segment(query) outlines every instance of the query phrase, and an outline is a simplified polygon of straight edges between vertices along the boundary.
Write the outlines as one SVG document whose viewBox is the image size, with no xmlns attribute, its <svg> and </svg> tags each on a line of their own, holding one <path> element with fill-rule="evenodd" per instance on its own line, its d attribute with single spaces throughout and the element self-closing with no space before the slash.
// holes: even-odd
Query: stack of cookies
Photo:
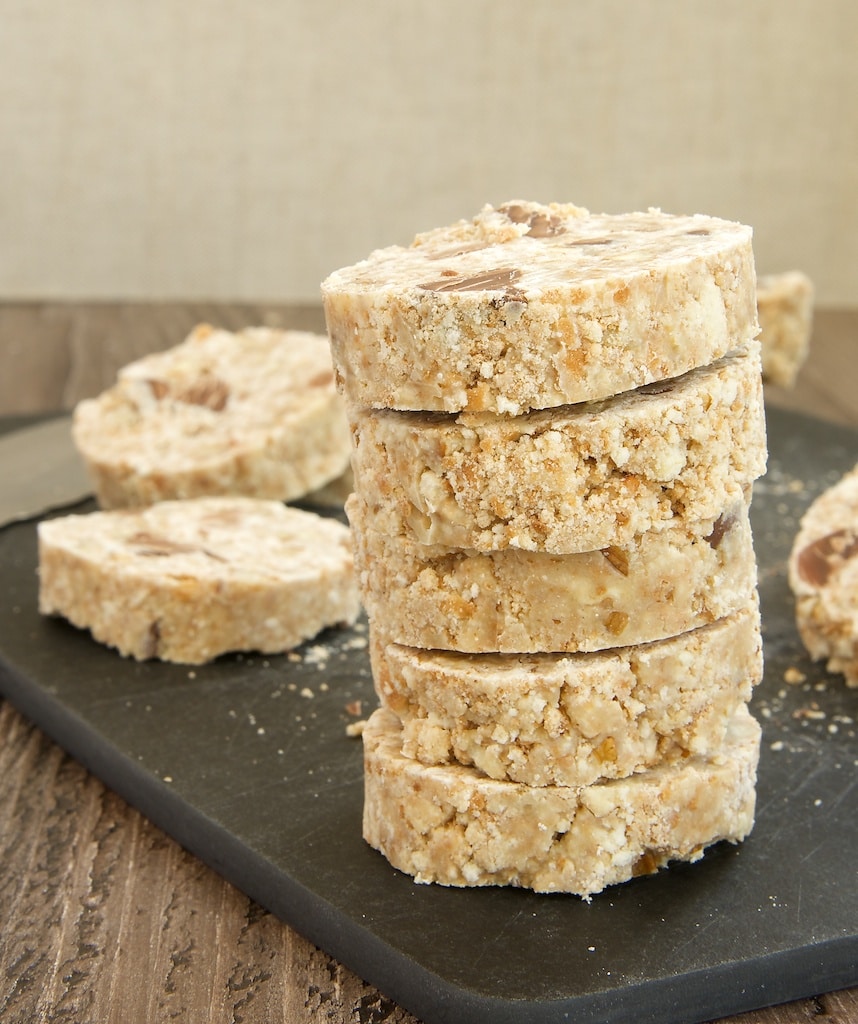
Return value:
<svg viewBox="0 0 858 1024">
<path fill-rule="evenodd" d="M 456 885 L 508 884 L 590 896 L 608 885 L 654 870 L 673 859 L 695 860 L 714 841 L 743 839 L 752 826 L 760 732 L 746 705 L 762 670 L 756 566 L 749 522 L 751 487 L 765 469 L 766 450 L 751 230 L 710 216 L 592 215 L 577 206 L 513 202 L 417 237 L 410 247 L 390 247 L 328 277 L 322 287 L 339 389 L 345 397 L 352 432 L 355 491 L 346 505 L 355 540 L 360 593 L 370 621 L 373 677 L 381 705 L 365 726 L 364 837 L 394 865 L 420 881 Z"/>
</svg>

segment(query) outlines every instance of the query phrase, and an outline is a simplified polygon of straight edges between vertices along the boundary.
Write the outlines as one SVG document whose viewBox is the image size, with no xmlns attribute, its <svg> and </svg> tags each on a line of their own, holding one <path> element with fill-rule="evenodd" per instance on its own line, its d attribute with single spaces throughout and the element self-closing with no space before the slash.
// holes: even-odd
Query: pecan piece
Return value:
<svg viewBox="0 0 858 1024">
<path fill-rule="evenodd" d="M 619 636 L 625 629 L 628 624 L 630 616 L 626 612 L 614 611 L 608 615 L 606 622 L 606 627 L 609 633 L 614 636 Z"/>
<path fill-rule="evenodd" d="M 186 403 L 206 407 L 216 412 L 222 411 L 226 406 L 229 396 L 229 387 L 224 381 L 210 374 L 206 374 L 177 391 L 174 396 L 176 400 Z"/>
<path fill-rule="evenodd" d="M 627 577 L 629 573 L 629 560 L 628 553 L 618 547 L 610 546 L 601 550 L 601 552 L 611 565 L 623 576 Z"/>
<path fill-rule="evenodd" d="M 717 550 L 726 535 L 733 527 L 737 521 L 737 516 L 733 513 L 724 513 L 715 520 L 711 533 L 705 538 L 713 550 Z"/>
</svg>

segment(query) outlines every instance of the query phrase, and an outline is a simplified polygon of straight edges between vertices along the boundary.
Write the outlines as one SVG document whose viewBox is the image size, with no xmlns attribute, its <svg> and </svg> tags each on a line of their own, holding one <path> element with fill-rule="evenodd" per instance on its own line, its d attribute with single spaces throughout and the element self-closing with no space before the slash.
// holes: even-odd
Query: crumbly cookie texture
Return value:
<svg viewBox="0 0 858 1024">
<path fill-rule="evenodd" d="M 622 778 L 662 764 L 675 763 L 693 755 L 716 755 L 724 741 L 727 724 L 762 678 L 762 650 L 758 604 L 754 602 L 741 611 L 712 624 L 662 641 L 592 654 L 468 655 L 445 651 L 428 651 L 385 642 L 383 627 L 372 628 L 370 650 L 375 687 L 383 704 L 395 713 L 402 723 L 401 754 L 426 764 L 470 764 L 488 776 L 536 786 L 587 786 L 601 779 Z"/>
<path fill-rule="evenodd" d="M 756 592 L 757 576 L 747 500 L 739 501 L 713 518 L 689 523 L 679 520 L 662 530 L 644 533 L 621 545 L 566 555 L 510 549 L 497 552 L 477 552 L 416 543 L 369 528 L 370 518 L 361 499 L 353 495 L 346 505 L 353 532 L 358 583 L 369 620 L 382 624 L 388 640 L 416 647 L 503 653 L 591 651 L 660 639 L 710 622 L 743 608 Z"/>
<path fill-rule="evenodd" d="M 758 343 L 754 342 L 707 367 L 600 402 L 541 411 L 515 417 L 475 414 L 449 415 L 378 410 L 350 410 L 354 440 L 353 465 L 356 489 L 367 503 L 374 529 L 418 541 L 486 551 L 513 548 L 569 553 L 622 544 L 644 531 L 663 528 L 679 519 L 690 521 L 715 516 L 737 499 L 766 468 L 766 440 Z"/>
<path fill-rule="evenodd" d="M 762 353 L 762 367 L 764 380 L 791 389 L 808 355 L 812 330 L 814 302 L 814 286 L 809 277 L 801 271 L 790 271 L 779 274 L 761 275 L 757 282 L 757 303 Z"/>
<path fill-rule="evenodd" d="M 314 636 L 324 627 L 354 622 L 359 612 L 349 529 L 339 522 L 268 500 L 225 497 L 160 503 L 142 510 L 113 510 L 42 521 L 39 525 L 39 608 L 44 615 L 60 615 L 127 657 L 193 664 L 204 663 L 227 651 L 283 652 Z"/>
<path fill-rule="evenodd" d="M 258 327 L 234 333 L 200 324 L 182 344 L 131 363 L 122 369 L 115 385 L 97 397 L 80 402 L 73 413 L 73 438 L 87 466 L 99 504 L 104 508 L 139 506 L 159 501 L 222 494 L 234 494 L 287 501 L 315 491 L 341 475 L 349 465 L 350 439 L 343 401 L 335 389 L 329 342 L 323 335 Z"/>
<path fill-rule="evenodd" d="M 619 215 L 594 214 L 573 205 L 513 201 L 496 208 L 487 205 L 475 218 L 418 235 L 410 247 L 395 246 L 375 251 L 364 261 L 331 274 L 321 286 L 339 384 L 351 404 L 378 408 L 519 413 L 526 410 L 601 399 L 714 361 L 758 332 L 751 228 L 706 216 L 673 216 L 657 210 Z"/>
<path fill-rule="evenodd" d="M 801 638 L 813 660 L 826 660 L 829 671 L 843 674 L 849 687 L 858 687 L 858 464 L 854 469 L 822 494 L 810 505 L 801 522 L 789 559 L 789 581 L 796 600 L 796 621 Z"/>
<path fill-rule="evenodd" d="M 364 838 L 396 867 L 420 882 L 456 886 L 515 885 L 543 892 L 569 892 L 588 897 L 611 885 L 655 870 L 673 860 L 697 861 L 707 846 L 721 840 L 740 841 L 753 826 L 760 728 L 743 706 L 731 720 L 722 753 L 712 757 L 692 756 L 677 764 L 661 765 L 626 779 L 605 781 L 581 788 L 560 786 L 535 787 L 488 778 L 474 769 L 460 765 L 428 766 L 403 755 L 400 722 L 388 708 L 375 710 L 363 732 L 365 771 Z"/>
</svg>

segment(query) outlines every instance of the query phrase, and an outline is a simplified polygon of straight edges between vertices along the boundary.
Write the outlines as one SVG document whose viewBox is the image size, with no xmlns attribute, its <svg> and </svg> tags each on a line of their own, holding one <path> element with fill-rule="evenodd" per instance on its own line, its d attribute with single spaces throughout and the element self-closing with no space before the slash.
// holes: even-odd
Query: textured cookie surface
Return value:
<svg viewBox="0 0 858 1024">
<path fill-rule="evenodd" d="M 681 520 L 693 520 L 719 515 L 766 469 L 765 427 L 758 343 L 754 344 L 677 379 L 648 386 L 603 402 L 547 410 L 514 417 L 477 414 L 446 415 L 375 410 L 353 412 L 355 487 L 367 504 L 373 529 L 417 541 L 485 551 L 512 548 L 570 553 L 626 543 L 632 536 Z"/>
<path fill-rule="evenodd" d="M 793 545 L 789 561 L 789 579 L 796 601 L 796 620 L 800 635 L 811 656 L 816 660 L 825 660 L 830 671 L 843 674 L 849 687 L 858 687 L 858 465 L 816 499 L 805 513 Z"/>
<path fill-rule="evenodd" d="M 39 607 L 42 614 L 63 616 L 78 627 L 89 629 L 97 640 L 137 660 L 152 658 L 181 663 L 202 663 L 228 651 L 247 650 L 276 653 L 293 647 L 328 626 L 353 622 L 359 610 L 348 529 L 341 523 L 266 500 L 224 497 L 160 503 L 142 510 L 116 510 L 64 517 L 39 523 Z"/>
<path fill-rule="evenodd" d="M 380 408 L 511 413 L 599 399 L 712 362 L 758 333 L 751 228 L 710 217 L 669 215 L 657 210 L 619 215 L 595 214 L 571 205 L 512 202 L 496 208 L 487 206 L 473 219 L 418 235 L 411 247 L 389 247 L 329 276 L 322 286 L 327 323 L 340 385 L 351 404 Z"/>
<path fill-rule="evenodd" d="M 763 275 L 758 278 L 757 300 L 764 379 L 785 388 L 793 388 L 797 376 L 808 356 L 813 322 L 814 289 L 812 281 L 801 271 L 790 271 L 781 274 Z"/>
<path fill-rule="evenodd" d="M 642 534 L 621 545 L 566 555 L 509 548 L 499 552 L 478 552 L 421 544 L 367 528 L 368 517 L 361 499 L 353 495 L 346 505 L 353 529 L 358 584 L 370 620 L 381 624 L 389 640 L 411 646 L 473 652 L 554 652 L 591 651 L 659 639 L 699 626 L 743 608 L 755 593 L 757 575 L 747 502 L 739 501 L 714 518 L 690 523 L 679 521 L 662 530 Z"/>
<path fill-rule="evenodd" d="M 372 629 L 370 646 L 374 681 L 381 700 L 402 722 L 402 754 L 427 764 L 470 764 L 490 777 L 535 785 L 583 786 L 605 778 L 622 778 L 661 764 L 678 762 L 693 754 L 717 754 L 725 738 L 727 724 L 762 677 L 762 650 L 757 602 L 715 623 L 663 641 L 592 654 L 470 655 L 384 643 L 383 627 Z"/>
<path fill-rule="evenodd" d="M 201 325 L 179 346 L 143 358 L 121 369 L 117 383 L 98 397 L 80 402 L 74 411 L 73 438 L 87 466 L 100 506 L 107 508 L 147 505 L 156 501 L 222 494 L 234 494 L 287 501 L 322 487 L 347 470 L 350 444 L 344 406 L 335 388 L 328 339 L 306 332 L 250 328 L 235 334 Z"/>
<path fill-rule="evenodd" d="M 364 838 L 396 867 L 420 881 L 455 886 L 510 885 L 589 896 L 636 875 L 649 873 L 672 860 L 698 860 L 707 846 L 720 840 L 741 841 L 753 826 L 760 728 L 744 707 L 732 718 L 721 754 L 713 757 L 693 756 L 677 764 L 664 765 L 625 779 L 608 781 L 581 788 L 558 786 L 535 787 L 488 778 L 472 768 L 458 765 L 428 766 L 403 755 L 400 724 L 391 710 L 375 710 L 364 730 L 365 771 Z"/>
</svg>

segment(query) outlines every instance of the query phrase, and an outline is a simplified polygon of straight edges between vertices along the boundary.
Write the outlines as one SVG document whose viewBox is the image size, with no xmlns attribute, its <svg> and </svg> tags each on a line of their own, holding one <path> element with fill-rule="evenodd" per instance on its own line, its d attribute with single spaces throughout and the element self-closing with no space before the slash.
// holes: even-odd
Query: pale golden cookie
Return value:
<svg viewBox="0 0 858 1024">
<path fill-rule="evenodd" d="M 509 549 L 485 553 L 415 543 L 368 528 L 370 520 L 360 499 L 353 495 L 346 504 L 353 531 L 359 588 L 370 620 L 378 622 L 389 640 L 411 646 L 473 652 L 557 652 L 590 651 L 660 639 L 710 622 L 743 608 L 755 594 L 757 575 L 747 501 L 740 501 L 712 519 L 689 523 L 682 521 L 604 549 L 565 555 Z"/>
<path fill-rule="evenodd" d="M 803 517 L 789 558 L 789 581 L 796 600 L 796 621 L 803 642 L 814 660 L 825 660 L 829 671 L 843 674 L 849 687 L 858 687 L 858 464 L 854 469 L 818 497 L 810 506 Z"/>
<path fill-rule="evenodd" d="M 616 215 L 594 214 L 575 206 L 514 201 L 495 208 L 487 205 L 475 218 L 418 235 L 410 247 L 393 246 L 373 252 L 367 259 L 330 275 L 321 286 L 339 384 L 351 404 L 376 408 L 496 412 L 507 414 L 603 398 L 710 363 L 758 334 L 751 228 L 706 216 L 672 216 L 657 210 Z"/>
<path fill-rule="evenodd" d="M 359 611 L 349 532 L 343 524 L 269 500 L 227 497 L 160 503 L 142 510 L 117 510 L 64 517 L 39 523 L 39 609 L 45 615 L 61 615 L 78 627 L 89 629 L 96 640 L 138 660 L 153 658 L 189 664 L 202 663 L 228 651 L 283 652 L 316 635 L 324 627 L 355 621 Z"/>
<path fill-rule="evenodd" d="M 759 608 L 755 601 L 742 610 L 715 623 L 661 641 L 590 654 L 471 655 L 385 643 L 383 626 L 372 628 L 370 646 L 373 676 L 380 699 L 402 722 L 402 755 L 429 764 L 470 764 L 490 777 L 534 785 L 583 786 L 602 779 L 626 777 L 660 764 L 674 763 L 696 754 L 715 755 L 724 741 L 727 724 L 763 676 Z"/>
<path fill-rule="evenodd" d="M 707 846 L 724 839 L 735 842 L 744 838 L 753 826 L 760 727 L 744 707 L 731 720 L 723 750 L 713 757 L 692 756 L 676 764 L 662 765 L 625 779 L 606 781 L 582 788 L 557 786 L 535 787 L 488 778 L 472 768 L 456 765 L 428 766 L 402 755 L 400 723 L 389 709 L 375 710 L 363 732 L 365 767 L 364 838 L 396 867 L 420 882 L 458 886 L 515 885 L 543 892 L 568 892 L 588 896 L 637 875 L 651 872 L 673 860 L 697 861 Z"/>
<path fill-rule="evenodd" d="M 103 508 L 139 506 L 163 500 L 232 494 L 287 501 L 315 491 L 344 473 L 349 464 L 350 444 L 345 410 L 334 386 L 329 344 L 323 335 L 255 327 L 234 333 L 200 325 L 182 344 L 131 363 L 121 370 L 116 384 L 97 397 L 80 402 L 74 411 L 73 438 L 88 468 L 99 503 Z"/>
<path fill-rule="evenodd" d="M 603 402 L 542 411 L 511 418 L 488 415 L 447 415 L 352 409 L 354 487 L 367 504 L 370 528 L 423 543 L 486 551 L 514 548 L 568 553 L 624 544 L 642 532 L 715 516 L 738 499 L 766 466 L 765 424 L 758 344 L 754 344 L 675 380 L 655 384 Z"/>
</svg>

